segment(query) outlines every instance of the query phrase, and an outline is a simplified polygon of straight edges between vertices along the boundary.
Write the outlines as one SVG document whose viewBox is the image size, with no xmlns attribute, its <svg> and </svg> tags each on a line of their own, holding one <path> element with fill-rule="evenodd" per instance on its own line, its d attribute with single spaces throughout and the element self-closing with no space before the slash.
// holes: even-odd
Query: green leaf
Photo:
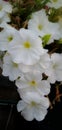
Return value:
<svg viewBox="0 0 62 130">
<path fill-rule="evenodd" d="M 58 44 L 62 44 L 62 37 L 58 42 Z"/>
<path fill-rule="evenodd" d="M 48 34 L 43 37 L 42 38 L 43 43 L 43 47 L 45 47 L 50 39 L 51 35 L 49 34 Z"/>
</svg>

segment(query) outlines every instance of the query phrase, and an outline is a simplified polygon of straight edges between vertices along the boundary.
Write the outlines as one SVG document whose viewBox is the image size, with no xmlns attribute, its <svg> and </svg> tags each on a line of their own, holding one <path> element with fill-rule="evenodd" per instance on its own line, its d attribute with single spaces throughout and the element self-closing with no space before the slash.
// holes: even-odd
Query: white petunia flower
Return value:
<svg viewBox="0 0 62 130">
<path fill-rule="evenodd" d="M 45 36 L 48 36 L 48 39 L 46 44 L 48 44 L 52 43 L 55 39 L 58 40 L 60 38 L 59 31 L 60 33 L 59 28 L 59 24 L 57 23 L 53 23 L 48 20 L 48 15 L 47 17 L 46 13 L 44 9 L 40 10 L 42 11 L 38 11 L 32 14 L 32 18 L 28 21 L 28 29 L 32 30 L 33 31 L 39 36 L 43 38 L 43 39 L 47 37 Z"/>
<path fill-rule="evenodd" d="M 47 6 L 57 8 L 55 9 L 62 7 L 62 0 L 49 0 L 51 1 L 47 3 Z"/>
<path fill-rule="evenodd" d="M 45 117 L 48 111 L 47 110 L 49 106 L 49 102 L 48 98 L 41 96 L 37 93 L 33 92 L 30 92 L 26 94 L 23 98 L 23 100 L 20 100 L 17 105 L 17 108 L 18 112 L 21 112 L 21 114 L 24 118 L 25 119 L 28 121 L 33 121 L 31 120 L 36 119 L 38 121 L 42 121 Z"/>
<path fill-rule="evenodd" d="M 8 14 L 6 14 L 1 18 L 0 19 L 0 27 L 1 27 L 5 28 L 5 24 L 9 22 L 10 22 L 10 18 Z"/>
<path fill-rule="evenodd" d="M 51 58 L 49 54 L 47 53 L 42 56 L 41 57 L 39 63 L 41 69 L 39 70 L 46 75 L 49 80 L 47 80 L 51 83 L 54 83 L 56 80 L 54 74 L 54 70 L 52 69 Z"/>
<path fill-rule="evenodd" d="M 13 62 L 10 55 L 8 54 L 6 54 L 3 59 L 3 69 L 2 74 L 5 76 L 9 76 L 9 79 L 12 81 L 16 80 L 18 77 L 22 75 L 21 71 L 19 69 L 19 65 Z"/>
<path fill-rule="evenodd" d="M 8 50 L 12 57 L 14 62 L 18 63 L 22 63 L 26 65 L 32 65 L 36 63 L 41 58 L 39 57 L 45 53 L 45 51 L 42 46 L 42 40 L 31 31 L 27 29 L 22 29 L 24 28 L 20 29 L 20 38 L 16 39 L 15 41 L 10 44 L 9 45 L 9 49 Z"/>
<path fill-rule="evenodd" d="M 16 80 L 16 85 L 18 88 L 19 90 L 20 88 L 21 93 L 23 91 L 25 93 L 29 91 L 30 91 L 34 92 L 32 91 L 36 92 L 35 91 L 42 95 L 48 95 L 50 91 L 50 85 L 48 81 L 46 80 L 41 80 L 42 78 L 41 73 L 37 72 L 35 73 L 32 72 L 24 74 L 24 77 L 20 78 Z"/>
<path fill-rule="evenodd" d="M 26 65 L 22 63 L 19 64 L 19 67 L 22 72 L 22 73 L 33 72 L 41 72 L 42 75 L 43 71 L 44 73 L 47 68 L 47 66 L 49 67 L 49 55 L 47 54 L 48 50 L 44 49 L 44 53 L 40 58 L 40 59 L 36 64 L 32 65 Z M 47 64 L 48 64 L 48 65 L 47 65 Z"/>
<path fill-rule="evenodd" d="M 0 50 L 3 51 L 7 51 L 8 49 L 9 44 L 13 41 L 15 40 L 15 42 L 17 38 L 18 40 L 19 36 L 19 32 L 14 28 L 9 25 L 5 24 L 4 25 L 5 27 L 4 28 L 0 33 Z"/>
<path fill-rule="evenodd" d="M 8 2 L 6 2 L 2 0 L 0 0 L 0 18 L 4 17 L 6 14 L 7 13 L 11 13 L 12 11 L 12 5 Z"/>
<path fill-rule="evenodd" d="M 55 41 L 53 40 L 59 40 L 61 37 L 60 30 L 60 26 L 58 22 L 54 23 L 53 23 L 49 21 L 48 25 L 47 26 L 46 28 L 45 26 L 45 33 L 44 37 L 49 36 L 49 38 L 46 44 L 50 44 L 51 43 Z"/>
<path fill-rule="evenodd" d="M 55 83 L 55 81 L 62 81 L 62 54 L 54 53 L 51 55 L 51 67 L 48 69 L 50 69 L 50 73 L 48 77 L 48 79 L 51 83 Z"/>
<path fill-rule="evenodd" d="M 44 9 L 41 10 L 34 13 L 33 12 L 31 18 L 28 22 L 28 29 L 30 29 L 35 32 L 38 36 L 44 36 L 45 35 L 45 31 L 44 31 L 46 26 L 47 29 L 48 21 L 48 16 L 46 14 Z"/>
</svg>

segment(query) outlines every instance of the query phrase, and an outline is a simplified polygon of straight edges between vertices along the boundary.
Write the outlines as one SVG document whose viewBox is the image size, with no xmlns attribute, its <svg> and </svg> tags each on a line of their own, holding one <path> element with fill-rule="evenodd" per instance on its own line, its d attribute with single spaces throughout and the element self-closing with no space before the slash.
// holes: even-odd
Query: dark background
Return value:
<svg viewBox="0 0 62 130">
<path fill-rule="evenodd" d="M 24 129 L 39 130 L 61 130 L 62 128 L 62 101 L 58 102 L 56 102 L 53 108 L 54 109 L 50 109 L 49 107 L 48 112 L 48 113 L 43 121 L 37 122 L 39 121 L 34 120 L 30 122 L 25 120 L 24 119 L 17 111 L 16 105 L 20 98 L 18 94 L 17 89 L 13 82 L 11 82 L 8 80 L 9 79 L 2 76 L 0 76 L 0 130 L 16 130 L 20 129 L 20 130 Z M 52 89 L 51 92 L 50 97 L 52 96 L 53 98 L 54 94 L 53 90 Z"/>
</svg>

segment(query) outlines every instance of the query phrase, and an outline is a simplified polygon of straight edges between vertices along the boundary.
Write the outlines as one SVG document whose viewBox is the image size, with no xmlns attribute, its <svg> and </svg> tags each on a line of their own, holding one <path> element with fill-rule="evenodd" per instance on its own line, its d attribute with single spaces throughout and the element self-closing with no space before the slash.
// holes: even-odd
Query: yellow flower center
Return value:
<svg viewBox="0 0 62 130">
<path fill-rule="evenodd" d="M 43 27 L 40 23 L 38 26 L 39 31 L 40 29 L 41 31 Z"/>
<path fill-rule="evenodd" d="M 53 2 L 57 2 L 59 0 L 53 0 Z"/>
<path fill-rule="evenodd" d="M 12 36 L 8 36 L 7 40 L 8 38 L 8 42 L 10 42 L 14 39 L 13 38 Z"/>
<path fill-rule="evenodd" d="M 58 65 L 55 63 L 53 66 L 54 69 L 57 68 Z"/>
<path fill-rule="evenodd" d="M 31 46 L 30 42 L 26 41 L 25 43 L 24 41 L 24 47 L 26 48 L 30 48 Z"/>
<path fill-rule="evenodd" d="M 32 81 L 28 83 L 32 86 L 36 86 L 36 81 L 32 80 Z"/>
<path fill-rule="evenodd" d="M 13 65 L 16 69 L 18 66 L 18 64 L 13 62 Z"/>
<path fill-rule="evenodd" d="M 36 106 L 37 105 L 33 100 L 31 103 L 31 106 Z"/>
<path fill-rule="evenodd" d="M 0 12 L 2 10 L 2 6 L 0 6 Z"/>
</svg>

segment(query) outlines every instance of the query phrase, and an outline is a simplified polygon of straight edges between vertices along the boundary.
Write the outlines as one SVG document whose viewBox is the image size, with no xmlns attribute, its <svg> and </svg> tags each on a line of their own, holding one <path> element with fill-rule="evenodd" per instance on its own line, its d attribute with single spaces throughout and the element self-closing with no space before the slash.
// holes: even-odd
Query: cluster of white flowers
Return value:
<svg viewBox="0 0 62 130">
<path fill-rule="evenodd" d="M 2 70 L 2 75 L 7 76 L 8 76 L 11 81 L 15 81 L 15 85 L 17 86 L 17 90 L 20 96 L 21 100 L 18 102 L 17 107 L 18 112 L 21 112 L 21 114 L 26 120 L 30 121 L 34 119 L 40 121 L 44 119 L 48 111 L 49 105 L 49 100 L 47 96 L 50 92 L 51 84 L 55 83 L 57 81 L 62 81 L 62 53 L 54 53 L 50 55 L 47 48 L 46 50 L 43 46 L 43 39 L 45 39 L 47 44 L 49 45 L 51 43 L 55 41 L 53 40 L 59 40 L 62 36 L 61 31 L 62 33 L 62 27 L 60 23 L 59 22 L 53 23 L 52 22 L 48 20 L 48 16 L 45 11 L 45 9 L 43 9 L 34 13 L 32 13 L 32 17 L 31 18 L 28 22 L 28 26 L 27 29 L 23 28 L 21 28 L 18 30 L 13 27 L 7 23 L 10 21 L 9 15 L 12 11 L 12 6 L 9 2 L 5 2 L 2 0 L 0 0 L 0 27 L 3 27 L 3 29 L 0 33 L 0 53 L 2 53 L 4 54 L 3 59 L 2 66 L 1 64 Z M 52 4 L 51 3 L 52 7 L 54 4 L 52 3 L 57 2 L 57 6 L 61 5 L 61 0 L 51 0 Z M 47 79 L 43 79 L 43 75 L 44 73 L 47 77 Z M 48 5 L 50 5 L 49 2 Z M 56 8 L 56 3 L 55 6 Z"/>
</svg>

